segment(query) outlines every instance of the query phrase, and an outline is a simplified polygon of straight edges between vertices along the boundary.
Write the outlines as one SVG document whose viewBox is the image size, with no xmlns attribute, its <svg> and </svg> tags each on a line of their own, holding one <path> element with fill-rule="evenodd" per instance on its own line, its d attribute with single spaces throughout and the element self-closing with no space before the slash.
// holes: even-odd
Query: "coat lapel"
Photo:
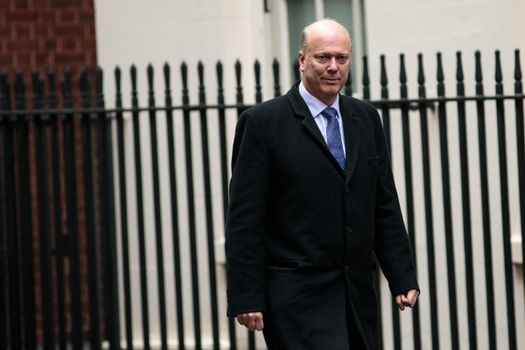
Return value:
<svg viewBox="0 0 525 350">
<path fill-rule="evenodd" d="M 346 159 L 345 184 L 348 184 L 355 169 L 359 152 L 360 142 L 360 119 L 356 116 L 352 107 L 345 100 L 342 95 L 340 98 L 340 109 L 343 122 L 343 126 L 345 139 Z"/>
<path fill-rule="evenodd" d="M 303 119 L 303 125 L 308 132 L 314 139 L 317 144 L 322 148 L 325 153 L 327 158 L 336 168 L 340 175 L 344 178 L 345 174 L 335 159 L 330 152 L 321 132 L 308 108 L 308 107 L 302 98 L 298 88 L 299 84 L 297 83 L 288 93 L 288 97 L 294 111 L 295 115 Z"/>
</svg>

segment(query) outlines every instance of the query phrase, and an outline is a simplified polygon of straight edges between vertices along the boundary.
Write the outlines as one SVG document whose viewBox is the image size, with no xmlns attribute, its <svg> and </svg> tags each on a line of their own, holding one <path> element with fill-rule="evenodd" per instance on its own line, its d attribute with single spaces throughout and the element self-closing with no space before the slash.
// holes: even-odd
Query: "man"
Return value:
<svg viewBox="0 0 525 350">
<path fill-rule="evenodd" d="M 251 330 L 262 330 L 269 350 L 323 350 L 378 349 L 377 297 L 374 287 L 374 263 L 377 256 L 399 309 L 413 307 L 419 293 L 410 245 L 403 222 L 390 166 L 386 144 L 378 112 L 370 105 L 340 94 L 350 69 L 351 43 L 348 32 L 336 21 L 325 19 L 307 26 L 303 31 L 299 56 L 301 79 L 287 94 L 249 109 L 240 117 L 236 130 L 232 160 L 233 171 L 230 187 L 230 203 L 226 226 L 226 248 L 228 279 L 228 315 Z"/>
</svg>

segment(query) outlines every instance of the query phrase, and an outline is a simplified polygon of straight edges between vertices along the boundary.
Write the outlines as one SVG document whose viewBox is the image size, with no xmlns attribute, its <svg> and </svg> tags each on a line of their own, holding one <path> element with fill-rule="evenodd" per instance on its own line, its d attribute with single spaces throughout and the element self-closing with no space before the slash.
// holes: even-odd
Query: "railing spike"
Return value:
<svg viewBox="0 0 525 350">
<path fill-rule="evenodd" d="M 437 86 L 438 92 L 438 96 L 445 96 L 444 73 L 442 61 L 442 55 L 439 51 L 437 54 L 437 82 L 438 82 Z"/>
<path fill-rule="evenodd" d="M 115 103 L 117 108 L 121 108 L 122 106 L 122 101 L 121 82 L 121 70 L 119 66 L 116 66 L 115 71 L 114 69 L 114 74 L 116 89 Z"/>
<path fill-rule="evenodd" d="M 274 96 L 277 97 L 281 95 L 280 80 L 279 82 L 280 72 L 280 66 L 278 61 L 276 57 L 275 59 L 274 57 L 272 65 L 274 81 Z"/>
<path fill-rule="evenodd" d="M 401 54 L 399 55 L 400 59 L 400 74 L 399 78 L 401 85 L 405 85 L 407 81 L 407 76 L 406 72 L 405 63 L 404 54 Z"/>
<path fill-rule="evenodd" d="M 483 78 L 482 76 L 481 59 L 481 53 L 478 49 L 475 53 L 475 79 L 477 83 L 481 83 Z"/>
<path fill-rule="evenodd" d="M 520 63 L 520 50 L 516 48 L 515 53 L 515 67 L 514 71 L 515 85 L 515 93 L 517 94 L 521 94 L 523 90 L 522 83 L 522 75 Z"/>
<path fill-rule="evenodd" d="M 236 59 L 235 66 L 236 87 L 236 103 L 238 104 L 242 104 L 243 102 L 243 94 L 241 82 L 242 67 L 240 61 Z"/>
<path fill-rule="evenodd" d="M 514 77 L 516 81 L 521 81 L 522 79 L 522 74 L 520 62 L 520 51 L 521 50 L 517 49 L 515 51 L 515 62 L 514 73 Z"/>
<path fill-rule="evenodd" d="M 217 61 L 216 66 L 216 74 L 217 78 L 218 86 L 219 91 L 223 91 L 223 63 L 222 65 L 221 61 Z"/>
<path fill-rule="evenodd" d="M 147 65 L 147 76 L 148 86 L 148 90 L 150 94 L 153 92 L 154 78 L 154 69 L 151 63 Z"/>
<path fill-rule="evenodd" d="M 500 51 L 496 49 L 495 54 L 495 66 L 496 64 L 495 71 L 495 79 L 497 83 L 501 83 L 503 79 L 502 75 L 502 71 L 500 55 Z"/>
<path fill-rule="evenodd" d="M 380 57 L 380 83 L 382 87 L 386 87 L 388 85 L 388 81 L 386 67 L 385 56 L 383 53 Z"/>
<path fill-rule="evenodd" d="M 255 97 L 256 103 L 258 103 L 262 102 L 261 83 L 261 68 L 259 60 L 256 60 L 254 64 L 255 85 L 255 91 L 256 89 Z"/>
<path fill-rule="evenodd" d="M 171 92 L 170 70 L 170 65 L 166 62 L 165 63 L 163 66 L 163 71 L 165 87 L 165 91 L 167 94 Z"/>
<path fill-rule="evenodd" d="M 481 64 L 481 54 L 479 50 L 475 52 L 475 67 L 476 93 L 478 95 L 483 95 L 482 71 Z"/>
<path fill-rule="evenodd" d="M 417 55 L 418 61 L 418 83 L 419 85 L 423 85 L 425 82 L 425 78 L 423 64 L 423 57 L 422 53 L 420 53 Z"/>
<path fill-rule="evenodd" d="M 462 63 L 462 53 L 459 51 L 457 51 L 456 54 L 457 67 L 456 72 L 456 80 L 459 82 L 463 82 L 464 78 L 464 75 Z"/>
<path fill-rule="evenodd" d="M 104 104 L 103 85 L 103 72 L 101 68 L 97 66 L 96 73 L 96 106 L 100 108 L 104 107 L 105 102 Z"/>
<path fill-rule="evenodd" d="M 181 69 L 181 76 L 183 89 L 183 93 L 185 90 L 187 93 L 188 85 L 188 81 L 187 70 L 188 72 L 187 64 L 183 61 L 181 64 L 180 71 Z"/>
<path fill-rule="evenodd" d="M 204 66 L 201 60 L 200 62 L 199 60 L 197 68 L 198 72 L 199 88 L 198 86 L 199 94 L 199 104 L 205 104 L 206 102 L 205 94 L 204 77 Z"/>
</svg>

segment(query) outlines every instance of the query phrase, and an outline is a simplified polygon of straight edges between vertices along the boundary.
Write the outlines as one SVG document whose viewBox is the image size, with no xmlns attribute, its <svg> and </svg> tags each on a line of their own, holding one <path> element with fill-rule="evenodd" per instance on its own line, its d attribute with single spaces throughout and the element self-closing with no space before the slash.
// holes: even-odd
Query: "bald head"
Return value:
<svg viewBox="0 0 525 350">
<path fill-rule="evenodd" d="M 335 21 L 330 19 L 324 19 L 311 24 L 304 29 L 301 38 L 301 49 L 298 56 L 301 79 L 306 90 L 311 94 L 327 105 L 331 105 L 336 100 L 338 95 L 346 81 L 350 67 L 351 47 L 351 43 L 349 33 L 342 25 Z"/>
<path fill-rule="evenodd" d="M 347 39 L 348 43 L 348 50 L 351 50 L 351 39 L 349 34 L 345 27 L 335 20 L 326 18 L 315 22 L 310 24 L 304 28 L 301 34 L 300 47 L 300 51 L 304 54 L 308 50 L 309 46 L 310 39 L 319 35 L 324 36 L 334 34 Z"/>
</svg>

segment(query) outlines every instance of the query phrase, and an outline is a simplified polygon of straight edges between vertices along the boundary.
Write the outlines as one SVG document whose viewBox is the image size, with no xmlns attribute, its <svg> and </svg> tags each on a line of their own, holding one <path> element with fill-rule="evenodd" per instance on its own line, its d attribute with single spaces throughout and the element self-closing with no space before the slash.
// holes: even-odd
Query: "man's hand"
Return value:
<svg viewBox="0 0 525 350">
<path fill-rule="evenodd" d="M 407 307 L 413 308 L 416 303 L 419 293 L 420 292 L 414 289 L 402 294 L 396 296 L 395 301 L 400 310 L 402 311 Z"/>
<path fill-rule="evenodd" d="M 262 312 L 252 312 L 248 313 L 241 313 L 236 316 L 238 323 L 246 327 L 251 331 L 257 330 L 258 331 L 262 331 L 264 327 L 263 320 L 263 316 Z"/>
</svg>

